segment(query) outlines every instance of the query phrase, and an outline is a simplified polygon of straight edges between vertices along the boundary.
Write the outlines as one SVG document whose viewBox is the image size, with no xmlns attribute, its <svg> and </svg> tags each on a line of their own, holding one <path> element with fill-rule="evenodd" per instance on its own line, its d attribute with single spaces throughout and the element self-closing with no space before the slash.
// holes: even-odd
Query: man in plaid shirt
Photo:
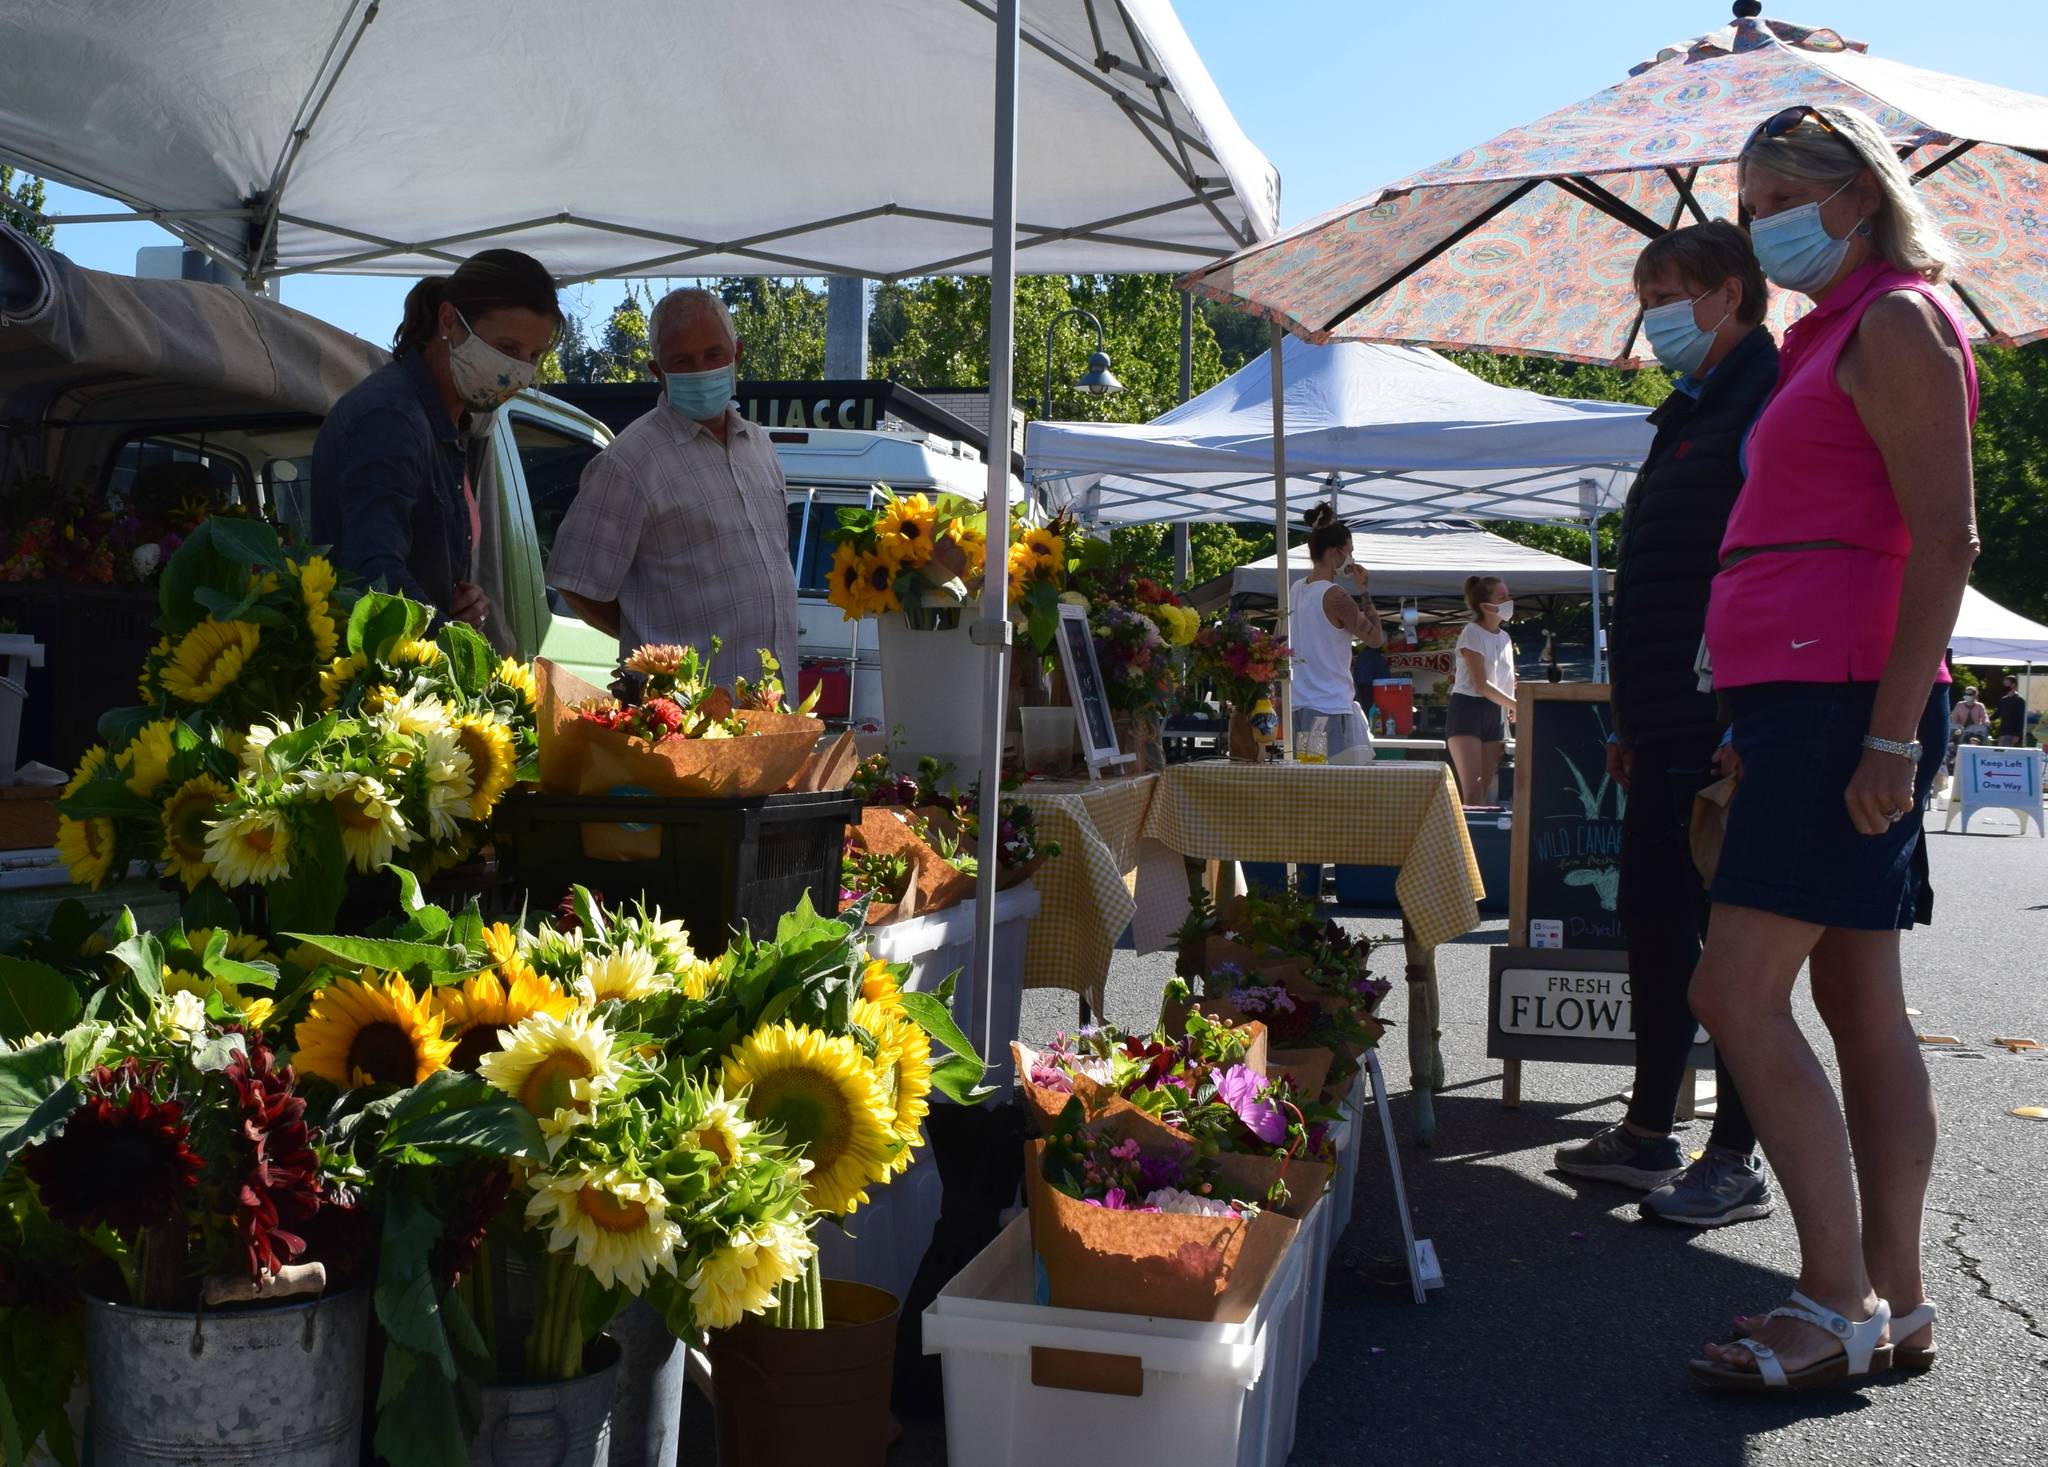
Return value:
<svg viewBox="0 0 2048 1467">
<path fill-rule="evenodd" d="M 758 651 L 770 650 L 793 680 L 797 662 L 797 591 L 789 550 L 785 481 L 768 436 L 731 407 L 736 369 L 744 350 L 723 302 L 709 291 L 695 288 L 674 291 L 657 303 L 649 323 L 654 368 L 663 396 L 584 469 L 577 497 L 559 527 L 546 577 L 580 619 L 619 638 L 622 657 L 647 644 L 683 644 L 707 651 L 713 635 L 722 643 L 710 673 L 720 684 L 758 675 Z"/>
</svg>

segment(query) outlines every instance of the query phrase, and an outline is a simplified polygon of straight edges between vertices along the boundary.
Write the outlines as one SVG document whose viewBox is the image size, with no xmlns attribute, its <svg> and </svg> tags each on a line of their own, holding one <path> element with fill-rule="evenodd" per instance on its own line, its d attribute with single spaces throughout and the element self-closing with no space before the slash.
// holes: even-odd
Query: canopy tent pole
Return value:
<svg viewBox="0 0 2048 1467">
<path fill-rule="evenodd" d="M 980 1054 L 988 1057 L 995 1041 L 992 1012 L 997 886 L 1000 846 L 1001 769 L 1011 626 L 1008 618 L 1009 486 L 1015 310 L 1016 180 L 1018 153 L 1018 86 L 1021 0 L 998 0 L 996 23 L 995 130 L 992 218 L 989 408 L 984 582 L 979 621 L 971 633 L 985 653 L 974 951 L 970 988 L 973 1003 L 965 1033 Z"/>
<path fill-rule="evenodd" d="M 1283 345 L 1285 338 L 1284 329 L 1276 322 L 1270 327 L 1271 410 L 1272 414 L 1275 549 L 1277 569 L 1276 584 L 1276 636 L 1285 642 L 1289 628 L 1291 590 L 1288 563 L 1288 507 L 1285 423 Z M 1276 687 L 1279 718 L 1283 737 L 1283 750 L 1292 744 L 1290 667 L 1283 663 Z"/>
<path fill-rule="evenodd" d="M 1192 399 L 1192 367 L 1194 298 L 1191 291 L 1181 291 L 1179 402 L 1185 404 Z M 1184 586 L 1191 580 L 1191 527 L 1186 520 L 1175 522 L 1172 531 L 1173 566 L 1175 581 Z"/>
<path fill-rule="evenodd" d="M 1589 514 L 1587 521 L 1590 549 L 1592 636 L 1593 646 L 1593 681 L 1597 683 L 1605 680 L 1605 664 L 1600 613 L 1601 575 L 1598 540 L 1598 516 Z"/>
</svg>

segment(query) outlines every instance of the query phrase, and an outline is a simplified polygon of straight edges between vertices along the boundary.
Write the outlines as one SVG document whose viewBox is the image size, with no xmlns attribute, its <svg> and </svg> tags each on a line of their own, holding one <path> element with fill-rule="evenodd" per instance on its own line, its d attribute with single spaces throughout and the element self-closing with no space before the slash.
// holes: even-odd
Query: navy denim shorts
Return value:
<svg viewBox="0 0 2048 1467">
<path fill-rule="evenodd" d="M 1916 783 L 1916 809 L 1877 837 L 1857 832 L 1842 797 L 1860 761 L 1876 692 L 1875 683 L 1813 684 L 1775 683 L 1727 690 L 1736 751 L 1742 760 L 1742 780 L 1727 813 L 1724 843 L 1711 894 L 1714 903 L 1754 908 L 1818 925 L 1864 930 L 1905 929 L 1931 920 L 1932 902 L 1922 824 L 1930 789 L 1945 759 L 1949 685 L 1937 685 L 1926 706 L 1916 735 L 1923 747 Z"/>
</svg>

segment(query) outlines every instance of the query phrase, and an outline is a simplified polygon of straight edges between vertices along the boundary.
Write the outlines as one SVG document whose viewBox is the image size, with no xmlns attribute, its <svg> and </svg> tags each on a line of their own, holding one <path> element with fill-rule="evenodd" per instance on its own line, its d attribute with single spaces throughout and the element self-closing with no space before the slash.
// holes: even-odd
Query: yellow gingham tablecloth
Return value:
<svg viewBox="0 0 2048 1467">
<path fill-rule="evenodd" d="M 1036 877 L 1042 904 L 1027 941 L 1023 984 L 1079 992 L 1100 1013 L 1109 962 L 1119 936 L 1131 925 L 1141 952 L 1165 946 L 1188 910 L 1184 856 L 1206 860 L 1338 863 L 1400 867 L 1396 888 L 1411 939 L 1429 949 L 1477 926 L 1476 900 L 1484 890 L 1448 765 L 1390 762 L 1359 766 L 1205 762 L 1171 766 L 1165 773 L 1098 782 L 1033 782 L 1017 793 L 1033 809 L 1043 838 L 1059 841 L 1063 854 L 1041 867 Z"/>
<path fill-rule="evenodd" d="M 1352 766 L 1287 763 L 1256 765 L 1203 761 L 1170 767 L 1162 776 L 1148 811 L 1143 834 L 1186 857 L 1265 862 L 1312 862 L 1399 867 L 1395 890 L 1413 941 L 1429 949 L 1477 927 L 1476 900 L 1485 890 L 1448 764 L 1392 761 Z"/>
<path fill-rule="evenodd" d="M 1023 985 L 1065 989 L 1083 994 L 1100 1014 L 1106 977 L 1113 948 L 1137 910 L 1136 879 L 1144 820 L 1161 775 L 1143 775 L 1099 782 L 1030 782 L 1017 791 L 1017 798 L 1032 808 L 1041 841 L 1049 839 L 1061 845 L 1061 855 L 1044 863 L 1034 878 L 1040 893 L 1040 910 L 1028 928 Z"/>
</svg>

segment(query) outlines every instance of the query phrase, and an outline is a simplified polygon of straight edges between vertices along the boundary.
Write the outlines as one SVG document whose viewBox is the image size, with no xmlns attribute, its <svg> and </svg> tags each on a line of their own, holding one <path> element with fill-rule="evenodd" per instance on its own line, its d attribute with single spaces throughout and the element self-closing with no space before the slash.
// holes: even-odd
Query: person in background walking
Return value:
<svg viewBox="0 0 2048 1467">
<path fill-rule="evenodd" d="M 2001 747 L 2025 747 L 2027 743 L 2027 704 L 2019 689 L 2017 676 L 2007 675 L 2003 682 L 2004 691 L 1997 708 L 1997 741 Z"/>
<path fill-rule="evenodd" d="M 1660 363 L 1679 374 L 1672 392 L 1650 417 L 1658 433 L 1629 496 L 1620 529 L 1609 652 L 1614 724 L 1607 771 L 1628 789 L 1620 860 L 1619 913 L 1628 936 L 1636 1069 L 1626 1119 L 1555 1155 L 1559 1171 L 1644 1189 L 1641 1214 L 1648 1219 L 1706 1228 L 1768 1216 L 1771 1190 L 1755 1157 L 1756 1138 L 1732 1076 L 1717 1065 L 1717 1110 L 1701 1159 L 1688 1165 L 1674 1132 L 1680 1088 L 1698 1027 L 1687 996 L 1707 925 L 1706 891 L 1690 852 L 1693 799 L 1708 782 L 1723 727 L 1712 692 L 1700 689 L 1696 663 L 1721 542 L 1743 479 L 1741 445 L 1777 378 L 1778 350 L 1763 325 L 1769 292 L 1745 233 L 1732 222 L 1719 221 L 1669 232 L 1646 246 L 1633 271 L 1647 340 Z"/>
<path fill-rule="evenodd" d="M 1505 725 L 1515 717 L 1516 678 L 1513 643 L 1504 626 L 1513 618 L 1514 603 L 1501 577 L 1468 576 L 1463 594 L 1474 619 L 1463 628 L 1456 643 L 1453 686 L 1447 724 L 1449 750 L 1464 804 L 1483 804 L 1505 751 Z"/>
<path fill-rule="evenodd" d="M 1979 698 L 1977 688 L 1973 685 L 1965 688 L 1964 695 L 1951 714 L 1948 767 L 1953 773 L 1957 749 L 1964 743 L 1984 744 L 1990 736 L 1989 711 Z"/>
<path fill-rule="evenodd" d="M 1738 158 L 1739 199 L 1766 278 L 1814 302 L 1786 331 L 1778 382 L 1747 442 L 1747 481 L 1731 517 L 1708 609 L 1707 640 L 1716 689 L 1728 700 L 1739 789 L 1728 810 L 1706 947 L 1692 985 L 1692 1004 L 1737 1080 L 1798 1230 L 1799 1289 L 1733 1344 L 1711 1343 L 1690 1368 L 1706 1385 L 1743 1390 L 1813 1389 L 1887 1368 L 1932 1368 L 1934 1317 L 1921 1270 L 1922 1215 L 1936 1144 L 1934 1097 L 1904 1002 L 1899 930 L 1932 917 L 1922 812 L 1946 750 L 1948 674 L 1942 656 L 1977 550 L 1970 447 L 1978 383 L 1964 323 L 1942 285 L 1956 257 L 1881 129 L 1851 108 L 1794 106 L 1760 123 Z M 1809 966 L 1814 1003 L 1833 1040 L 1843 1088 L 1840 1105 L 1792 1010 L 1792 989 Z"/>
</svg>

